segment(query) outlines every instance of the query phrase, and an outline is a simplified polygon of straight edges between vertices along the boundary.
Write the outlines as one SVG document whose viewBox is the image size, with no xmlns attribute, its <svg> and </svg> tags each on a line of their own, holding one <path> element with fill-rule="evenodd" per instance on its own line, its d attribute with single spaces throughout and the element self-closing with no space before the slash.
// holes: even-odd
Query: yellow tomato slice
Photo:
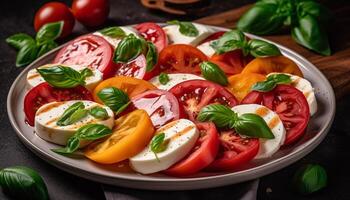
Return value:
<svg viewBox="0 0 350 200">
<path fill-rule="evenodd" d="M 99 163 L 106 164 L 110 164 L 122 161 L 131 157 L 135 155 L 144 149 L 148 144 L 152 138 L 154 134 L 154 128 L 150 119 L 146 111 L 142 110 L 136 110 L 115 120 L 115 127 L 111 136 L 109 136 L 106 140 L 102 141 L 98 141 L 91 144 L 86 148 L 85 152 L 85 156 L 94 161 Z"/>
<path fill-rule="evenodd" d="M 155 86 L 147 81 L 131 77 L 121 76 L 115 76 L 117 77 L 110 78 L 103 81 L 94 89 L 93 96 L 94 101 L 99 102 L 97 103 L 102 103 L 102 102 L 97 95 L 99 91 L 100 91 L 105 88 L 112 87 L 114 87 L 122 90 L 127 93 L 129 97 L 132 97 L 148 90 L 157 89 Z"/>
<path fill-rule="evenodd" d="M 255 83 L 260 82 L 265 80 L 265 76 L 260 74 L 252 73 L 241 74 L 243 73 L 231 76 L 228 78 L 229 84 L 227 87 L 228 90 L 240 101 L 250 92 L 252 87 Z"/>
<path fill-rule="evenodd" d="M 246 65 L 247 66 L 243 69 L 242 73 L 256 73 L 264 75 L 268 75 L 269 73 L 276 72 L 286 73 L 293 74 L 298 76 L 303 77 L 303 75 L 301 71 L 297 65 L 291 60 L 288 58 L 284 56 L 273 56 L 275 57 L 256 58 Z"/>
</svg>

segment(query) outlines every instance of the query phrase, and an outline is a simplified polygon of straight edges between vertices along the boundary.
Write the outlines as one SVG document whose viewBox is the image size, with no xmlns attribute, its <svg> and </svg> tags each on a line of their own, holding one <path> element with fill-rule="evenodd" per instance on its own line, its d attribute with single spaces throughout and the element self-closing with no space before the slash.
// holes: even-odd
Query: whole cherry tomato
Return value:
<svg viewBox="0 0 350 200">
<path fill-rule="evenodd" d="M 109 4 L 108 0 L 74 0 L 72 4 L 72 8 L 75 18 L 80 22 L 86 26 L 92 27 L 102 25 L 106 20 L 108 16 L 109 12 Z"/>
</svg>

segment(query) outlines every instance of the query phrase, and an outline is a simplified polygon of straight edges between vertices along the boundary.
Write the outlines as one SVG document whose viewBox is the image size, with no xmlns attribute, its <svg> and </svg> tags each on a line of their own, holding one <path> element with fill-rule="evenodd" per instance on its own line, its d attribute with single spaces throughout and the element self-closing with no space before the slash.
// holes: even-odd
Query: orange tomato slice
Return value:
<svg viewBox="0 0 350 200">
<path fill-rule="evenodd" d="M 242 74 L 243 73 L 231 76 L 228 78 L 229 84 L 227 87 L 228 90 L 240 101 L 250 92 L 253 85 L 258 82 L 264 81 L 266 78 L 264 75 L 255 73 L 250 73 Z"/>
<path fill-rule="evenodd" d="M 85 152 L 85 156 L 90 159 L 98 163 L 106 164 L 110 164 L 119 162 L 129 158 L 135 155 L 144 149 L 148 144 L 152 138 L 155 130 L 149 117 L 146 111 L 142 110 L 136 110 L 115 120 L 115 127 L 112 134 L 106 140 L 102 141 L 97 141 L 91 144 L 86 148 Z"/>
</svg>

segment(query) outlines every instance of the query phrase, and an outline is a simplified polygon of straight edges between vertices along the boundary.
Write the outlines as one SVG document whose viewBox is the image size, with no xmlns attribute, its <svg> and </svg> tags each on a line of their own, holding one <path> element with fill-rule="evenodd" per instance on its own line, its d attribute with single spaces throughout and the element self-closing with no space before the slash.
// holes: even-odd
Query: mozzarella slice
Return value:
<svg viewBox="0 0 350 200">
<path fill-rule="evenodd" d="M 290 76 L 292 81 L 291 85 L 293 86 L 303 93 L 307 100 L 309 106 L 310 114 L 311 116 L 315 114 L 317 111 L 317 102 L 316 97 L 314 92 L 314 88 L 313 88 L 311 83 L 307 80 L 301 77 L 295 75 L 284 73 Z M 269 76 L 275 74 L 279 74 L 277 73 L 271 73 L 267 75 Z"/>
<path fill-rule="evenodd" d="M 215 50 L 210 46 L 210 43 L 211 41 L 207 42 L 206 42 L 197 46 L 197 48 L 203 52 L 203 53 L 209 57 L 213 56 L 215 54 Z"/>
<path fill-rule="evenodd" d="M 281 145 L 283 145 L 285 139 L 286 133 L 286 131 L 281 120 L 277 114 L 268 108 L 264 106 L 256 104 L 247 104 L 245 105 L 241 105 L 235 106 L 231 109 L 236 112 L 240 115 L 247 113 L 253 113 L 258 115 L 262 117 L 270 128 L 272 132 L 275 137 L 274 139 L 260 139 L 260 148 L 258 153 L 255 158 L 256 159 L 261 159 L 271 157 L 274 153 L 278 151 Z"/>
<path fill-rule="evenodd" d="M 93 73 L 93 75 L 88 77 L 87 76 L 85 80 L 86 84 L 85 87 L 91 91 L 103 80 L 103 75 L 99 70 L 95 69 L 91 69 Z M 27 86 L 30 90 L 33 86 L 34 87 L 41 83 L 45 82 L 45 81 L 42 76 L 38 73 L 36 69 L 33 69 L 29 71 L 27 75 Z M 87 67 L 75 65 L 70 65 L 71 68 L 77 71 L 80 71 Z M 49 68 L 54 66 L 58 66 L 55 64 L 50 64 L 39 67 L 40 68 Z"/>
<path fill-rule="evenodd" d="M 44 105 L 39 108 L 36 113 L 35 118 L 35 131 L 38 136 L 47 141 L 57 144 L 62 145 L 66 145 L 67 140 L 81 127 L 88 124 L 102 124 L 112 129 L 114 122 L 114 114 L 112 110 L 106 106 L 97 103 L 92 101 L 85 101 L 71 100 L 73 101 L 57 102 L 52 102 Z M 106 109 L 109 117 L 105 120 L 94 118 L 93 116 L 89 115 L 81 119 L 73 124 L 65 126 L 58 126 L 56 123 L 62 115 L 66 109 L 76 102 L 83 102 L 85 106 L 85 109 L 90 109 L 97 106 Z M 85 146 L 87 143 L 85 142 Z M 84 144 L 80 144 L 83 146 Z"/>
<path fill-rule="evenodd" d="M 182 82 L 189 80 L 203 80 L 205 79 L 201 77 L 196 75 L 183 73 L 178 73 L 174 74 L 168 74 L 169 80 L 169 82 L 168 82 L 164 85 L 159 82 L 159 76 L 154 77 L 148 81 L 151 83 L 159 89 L 165 90 L 169 90 L 170 89 L 174 86 Z"/>
<path fill-rule="evenodd" d="M 130 165 L 134 170 L 143 174 L 148 174 L 158 172 L 164 170 L 168 168 L 186 156 L 194 146 L 199 136 L 199 132 L 194 123 L 186 119 L 180 119 L 169 123 L 158 129 L 156 134 L 163 133 L 165 134 L 165 140 L 170 139 L 167 148 L 163 152 L 157 153 L 158 161 L 155 155 L 151 150 L 150 145 L 148 145 L 145 149 L 135 156 L 130 159 Z"/>
<path fill-rule="evenodd" d="M 104 35 L 99 32 L 95 32 L 92 34 L 97 35 L 102 37 L 107 41 L 115 48 L 117 47 L 119 43 L 122 39 L 123 38 L 114 38 L 107 36 Z M 139 37 L 138 31 L 135 29 L 131 27 L 125 27 L 121 26 L 120 28 L 125 32 L 125 35 L 133 34 L 134 35 L 138 37 Z"/>
<path fill-rule="evenodd" d="M 206 26 L 199 24 L 193 23 L 193 24 L 197 29 L 199 34 L 195 37 L 192 37 L 184 35 L 179 31 L 179 25 L 170 25 L 163 27 L 163 29 L 167 35 L 169 40 L 169 43 L 176 44 L 187 44 L 195 46 L 197 45 L 203 40 L 214 32 L 212 29 Z"/>
</svg>

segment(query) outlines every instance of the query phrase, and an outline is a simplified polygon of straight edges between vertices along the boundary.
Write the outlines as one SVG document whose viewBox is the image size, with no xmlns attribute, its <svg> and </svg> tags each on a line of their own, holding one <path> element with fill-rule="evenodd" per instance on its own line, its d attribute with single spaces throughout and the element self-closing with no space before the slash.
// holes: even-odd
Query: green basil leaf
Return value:
<svg viewBox="0 0 350 200">
<path fill-rule="evenodd" d="M 331 15 L 330 11 L 325 7 L 319 3 L 314 1 L 302 1 L 297 4 L 297 12 L 299 16 L 302 16 L 311 15 L 316 18 L 319 22 L 323 24 L 327 24 L 330 21 Z"/>
<path fill-rule="evenodd" d="M 54 152 L 59 154 L 64 155 L 70 154 L 74 152 L 79 148 L 80 142 L 79 138 L 74 135 L 68 139 L 66 147 L 62 148 L 54 149 L 50 149 Z"/>
<path fill-rule="evenodd" d="M 272 139 L 275 138 L 273 134 L 263 118 L 258 115 L 250 113 L 245 113 L 247 114 L 239 115 L 233 126 L 235 129 L 237 133 L 251 137 L 260 138 Z"/>
<path fill-rule="evenodd" d="M 160 161 L 158 157 L 157 154 L 158 153 L 162 152 L 166 150 L 170 140 L 165 140 L 165 135 L 164 133 L 161 133 L 157 134 L 152 138 L 150 147 L 152 152 L 154 153 L 159 163 Z"/>
<path fill-rule="evenodd" d="M 84 109 L 85 107 L 83 103 L 84 102 L 77 102 L 73 104 L 65 110 L 61 117 L 60 117 L 56 123 L 59 126 L 64 126 L 69 125 L 68 120 L 69 122 L 69 119 L 72 115 L 74 113 L 78 110 L 80 109 Z"/>
<path fill-rule="evenodd" d="M 168 75 L 168 74 L 162 72 L 161 74 L 160 72 L 159 78 L 158 76 L 159 81 L 162 85 L 166 85 L 170 80 L 169 76 Z"/>
<path fill-rule="evenodd" d="M 281 55 L 281 53 L 278 47 L 271 43 L 261 40 L 255 39 L 251 39 L 248 43 L 249 53 L 255 57 L 259 57 L 276 56 Z"/>
<path fill-rule="evenodd" d="M 96 140 L 104 137 L 111 134 L 112 132 L 112 130 L 106 126 L 101 124 L 88 124 L 78 129 L 75 135 L 77 138 L 87 140 Z"/>
<path fill-rule="evenodd" d="M 59 22 L 48 23 L 42 26 L 39 30 L 36 35 L 36 40 L 38 44 L 41 44 L 49 40 L 54 40 L 58 38 L 61 34 L 63 29 L 64 22 L 63 21 L 59 21 Z"/>
<path fill-rule="evenodd" d="M 89 110 L 89 114 L 98 119 L 103 119 L 103 120 L 108 118 L 109 116 L 107 111 L 105 111 L 107 110 L 101 107 L 93 107 L 93 108 Z"/>
<path fill-rule="evenodd" d="M 0 171 L 0 185 L 5 193 L 9 194 L 16 199 L 40 200 L 48 200 L 49 198 L 48 191 L 44 181 L 40 175 L 37 172 L 30 168 L 22 166 L 16 166 L 12 167 L 5 168 Z"/>
<path fill-rule="evenodd" d="M 57 43 L 51 40 L 49 40 L 44 42 L 39 46 L 39 50 L 37 56 L 38 57 L 40 57 L 51 50 L 57 47 L 58 45 Z"/>
<path fill-rule="evenodd" d="M 27 34 L 23 33 L 17 33 L 19 34 L 15 34 L 7 38 L 6 41 L 9 45 L 17 50 L 19 50 L 28 44 L 34 44 L 35 42 L 35 41 L 32 37 Z"/>
<path fill-rule="evenodd" d="M 210 45 L 216 52 L 216 53 L 220 54 L 238 49 L 244 48 L 244 47 L 246 44 L 245 36 L 242 31 L 236 30 L 232 30 L 225 33 L 225 34 L 218 39 L 211 42 Z"/>
<path fill-rule="evenodd" d="M 228 127 L 229 128 L 234 128 L 234 124 L 237 118 L 237 114 L 228 107 L 223 105 L 217 104 L 213 104 L 206 106 L 201 109 L 197 117 L 197 120 L 202 122 L 206 121 L 210 121 L 214 123 L 218 128 L 224 128 Z"/>
<path fill-rule="evenodd" d="M 43 79 L 51 85 L 55 87 L 62 88 L 71 88 L 75 87 L 79 85 L 85 85 L 85 77 L 84 77 L 77 71 L 69 67 L 58 65 L 57 66 L 53 66 L 49 68 L 37 68 L 38 73 L 43 77 Z"/>
<path fill-rule="evenodd" d="M 292 27 L 292 36 L 295 41 L 303 46 L 312 50 L 322 55 L 331 55 L 331 52 L 326 31 L 322 25 L 318 23 L 317 19 L 311 15 L 307 15 L 298 19 L 298 25 L 294 27 Z"/>
<path fill-rule="evenodd" d="M 114 111 L 117 112 L 117 111 L 121 112 L 120 109 L 123 108 L 125 109 L 126 107 L 124 106 L 130 102 L 130 100 L 127 94 L 121 90 L 114 87 L 109 87 L 111 88 L 105 88 L 98 92 L 97 96 L 100 98 L 103 103 L 109 107 Z"/>
<path fill-rule="evenodd" d="M 225 74 L 221 69 L 220 67 L 219 67 L 215 64 L 211 62 L 205 61 L 200 64 L 201 72 L 203 76 L 206 80 L 209 80 L 217 83 L 224 86 L 228 85 L 228 80 Z"/>
<path fill-rule="evenodd" d="M 288 84 L 292 82 L 291 76 L 286 74 L 280 73 L 275 73 L 277 74 L 272 74 L 267 77 L 268 82 L 269 81 L 273 81 L 278 84 Z"/>
<path fill-rule="evenodd" d="M 37 57 L 38 52 L 38 48 L 36 44 L 34 43 L 28 43 L 20 49 L 17 54 L 16 61 L 16 66 L 19 67 L 25 66 L 33 62 Z"/>
<path fill-rule="evenodd" d="M 66 126 L 67 125 L 75 124 L 74 123 L 84 118 L 88 115 L 88 110 L 84 109 L 79 109 L 77 110 L 65 121 L 62 123 Z"/>
<path fill-rule="evenodd" d="M 195 37 L 199 35 L 199 31 L 198 30 L 193 24 L 194 23 L 181 21 L 175 20 L 171 20 L 173 21 L 168 21 L 167 24 L 174 25 L 179 25 L 179 32 L 184 35 L 190 37 Z"/>
<path fill-rule="evenodd" d="M 115 115 L 118 115 L 124 111 L 131 103 L 131 101 L 128 102 L 120 107 L 116 112 L 115 110 Z"/>
<path fill-rule="evenodd" d="M 146 68 L 146 72 L 152 71 L 154 67 L 157 64 L 158 60 L 158 54 L 157 50 L 155 46 L 152 42 L 147 42 L 148 48 L 148 50 L 146 56 L 147 67 Z"/>
<path fill-rule="evenodd" d="M 93 76 L 93 74 L 92 70 L 88 68 L 84 68 L 84 69 L 80 71 L 81 76 L 85 78 L 88 77 Z"/>
<path fill-rule="evenodd" d="M 272 91 L 270 90 L 274 89 L 277 85 L 278 84 L 287 84 L 292 82 L 291 78 L 289 75 L 283 74 L 273 74 L 269 76 L 268 76 L 266 80 L 261 82 L 257 82 L 257 83 L 253 85 L 252 90 L 264 92 Z"/>
<path fill-rule="evenodd" d="M 130 34 L 124 38 L 119 43 L 115 51 L 114 52 L 114 56 L 113 61 L 116 63 L 120 62 L 125 63 L 126 63 L 134 59 L 146 50 L 146 43 L 143 39 L 135 37 L 133 34 Z"/>
<path fill-rule="evenodd" d="M 308 165 L 302 167 L 302 168 L 298 169 L 293 178 L 294 187 L 299 193 L 304 194 L 309 194 L 320 190 L 327 186 L 328 179 L 326 170 L 321 166 L 319 165 L 308 164 Z"/>
<path fill-rule="evenodd" d="M 126 35 L 125 31 L 122 28 L 115 26 L 111 27 L 109 27 L 99 30 L 98 32 L 102 34 L 103 35 L 113 38 L 122 38 L 126 36 Z"/>
</svg>

